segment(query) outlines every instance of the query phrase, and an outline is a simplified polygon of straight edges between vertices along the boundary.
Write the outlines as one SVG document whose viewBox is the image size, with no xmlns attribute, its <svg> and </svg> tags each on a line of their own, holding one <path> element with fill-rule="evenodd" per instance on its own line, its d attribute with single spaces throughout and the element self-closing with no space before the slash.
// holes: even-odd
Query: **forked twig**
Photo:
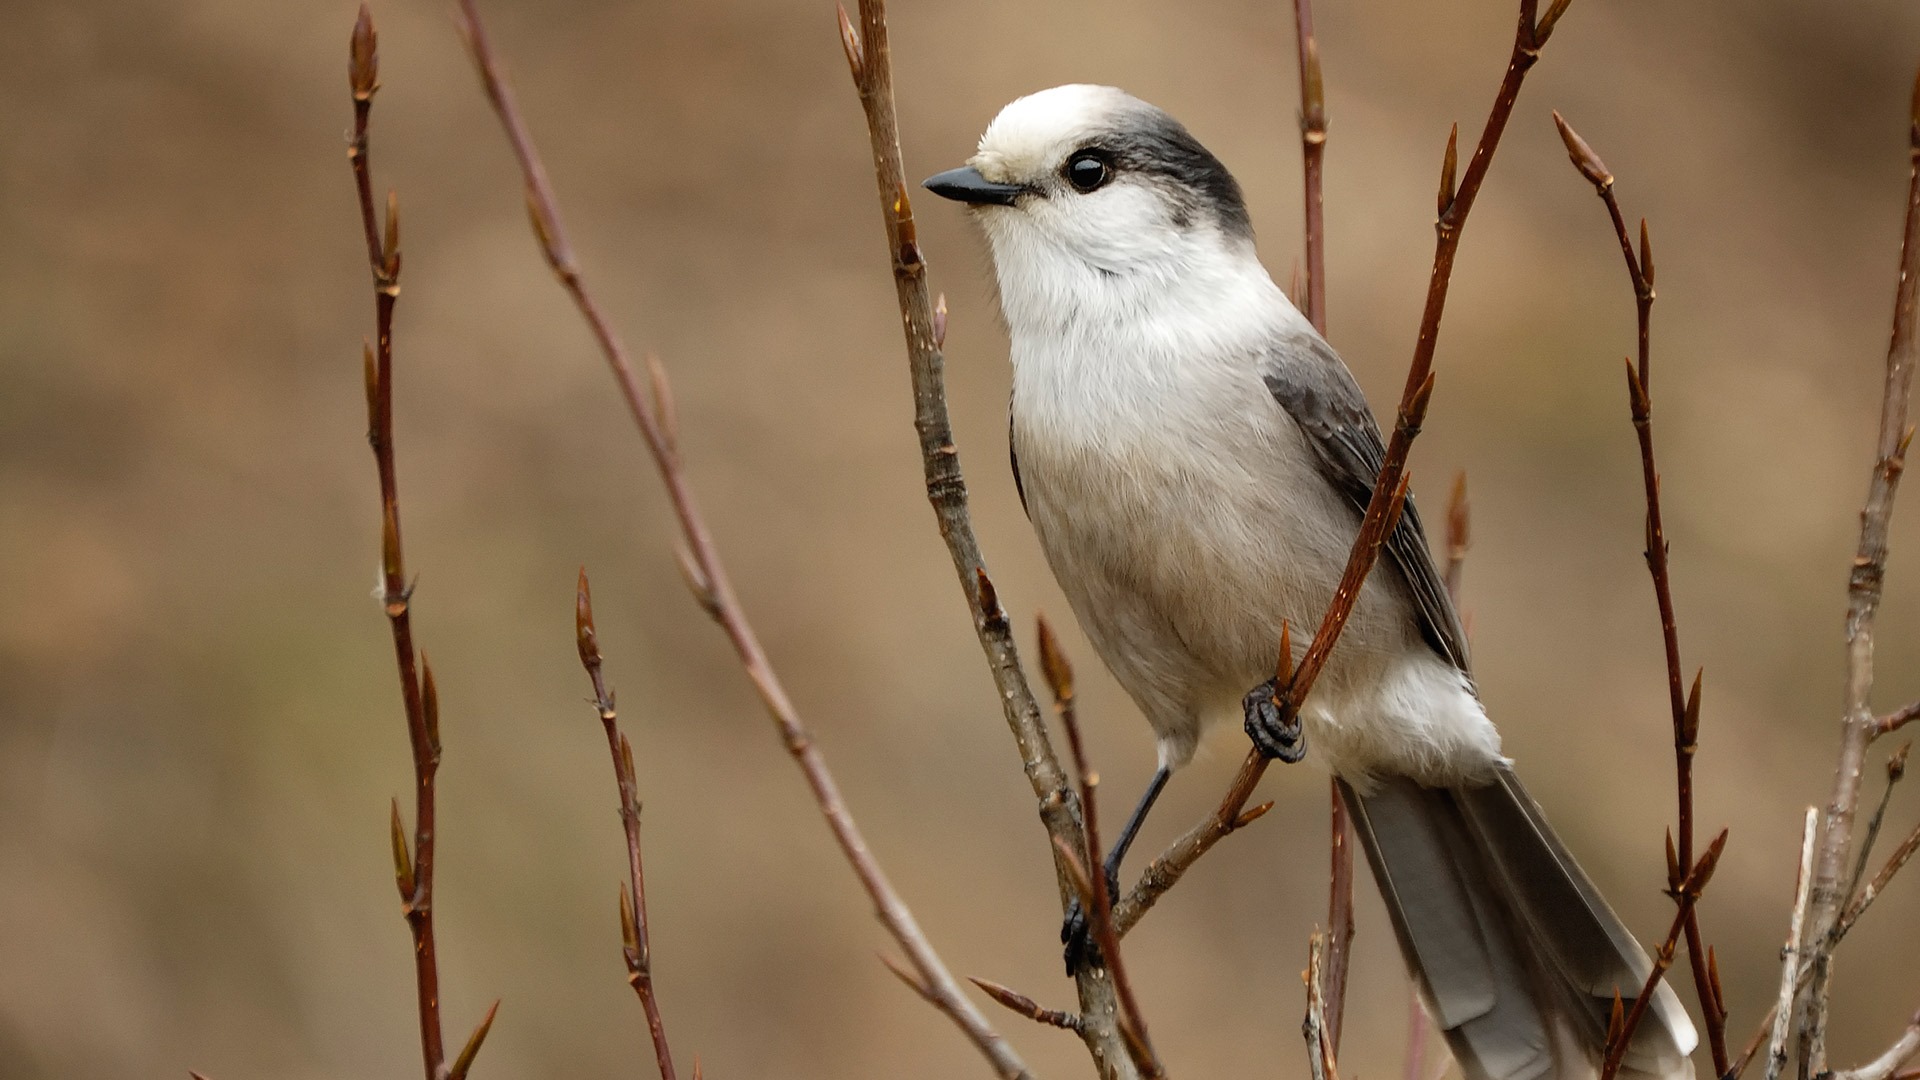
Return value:
<svg viewBox="0 0 1920 1080">
<path fill-rule="evenodd" d="M 1694 860 L 1693 764 L 1697 750 L 1702 675 L 1696 673 L 1690 692 L 1686 692 L 1679 648 L 1669 560 L 1651 422 L 1650 316 L 1655 297 L 1654 266 L 1646 220 L 1640 222 L 1638 254 L 1613 190 L 1614 177 L 1587 142 L 1556 111 L 1551 114 L 1576 169 L 1593 185 L 1608 213 L 1635 293 L 1637 320 L 1638 363 L 1627 362 L 1630 413 L 1639 447 L 1645 504 L 1645 560 L 1652 578 L 1661 628 L 1673 731 L 1678 833 L 1668 839 L 1668 894 L 1680 903 L 1682 876 Z M 1725 1032 L 1726 1012 L 1709 953 L 1703 942 L 1696 907 L 1688 904 L 1684 928 L 1694 984 L 1701 1007 L 1716 1075 L 1725 1075 L 1728 1065 Z"/>
<path fill-rule="evenodd" d="M 1538 0 L 1521 0 L 1517 27 L 1509 61 L 1479 141 L 1456 187 L 1457 127 L 1450 136 L 1442 170 L 1434 257 L 1420 329 L 1392 435 L 1344 572 L 1314 640 L 1289 680 L 1275 680 L 1277 704 L 1283 717 L 1293 717 L 1327 659 L 1351 611 L 1360 590 L 1397 518 L 1407 490 L 1405 465 L 1412 441 L 1417 436 L 1433 387 L 1433 358 L 1462 230 L 1483 183 L 1526 76 L 1570 0 L 1554 0 L 1544 17 L 1538 17 Z M 1115 907 L 1116 927 L 1122 935 L 1208 850 L 1243 823 L 1243 810 L 1269 762 L 1256 750 L 1247 756 L 1216 811 L 1177 839 L 1150 864 L 1133 890 Z M 1283 665 L 1290 662 L 1288 644 L 1280 649 Z"/>
<path fill-rule="evenodd" d="M 661 1080 L 675 1080 L 675 1070 L 652 979 L 650 939 L 640 835 L 641 807 L 631 744 L 619 729 L 613 693 L 604 680 L 587 576 L 584 566 L 579 573 L 576 595 L 576 639 L 579 656 L 593 688 L 593 702 L 607 738 L 621 804 L 619 811 L 628 854 L 628 882 L 620 886 L 619 909 L 624 959 L 628 972 L 628 979 L 642 1005 Z"/>
<path fill-rule="evenodd" d="M 1610 1030 L 1600 1080 L 1614 1080 L 1635 1032 L 1655 996 L 1661 980 L 1670 966 L 1689 916 L 1716 868 L 1728 835 L 1724 828 L 1676 888 L 1677 909 L 1669 931 L 1655 955 L 1652 968 L 1621 1023 Z M 1618 1013 L 1620 1002 L 1616 988 L 1615 1008 Z"/>
<path fill-rule="evenodd" d="M 425 1080 L 463 1080 L 489 1029 L 500 1002 L 496 1001 L 449 1068 L 445 1059 L 433 914 L 435 827 L 435 780 L 441 755 L 437 695 L 430 665 L 414 646 L 410 620 L 411 584 L 407 581 L 401 537 L 392 411 L 392 316 L 399 293 L 401 264 L 397 195 L 389 192 L 383 228 L 373 196 L 368 136 L 372 99 L 379 88 L 377 35 L 368 6 L 361 4 L 350 39 L 349 78 L 355 121 L 348 152 L 354 178 L 375 296 L 376 337 L 363 345 L 363 370 L 369 418 L 368 436 L 376 461 L 382 512 L 381 598 L 393 640 L 415 777 L 415 825 L 410 851 L 397 798 L 392 801 L 390 823 L 396 881 L 412 940 Z"/>
<path fill-rule="evenodd" d="M 807 781 L 812 794 L 838 845 L 875 905 L 876 916 L 906 954 L 932 1002 L 956 1024 L 1003 1078 L 1029 1077 L 1026 1065 L 965 995 L 872 854 L 827 767 L 739 603 L 682 466 L 661 368 L 650 363 L 652 396 L 642 384 L 631 359 L 587 287 L 566 234 L 546 173 L 491 47 L 475 0 L 461 0 L 461 28 L 487 97 L 502 123 L 525 180 L 531 220 L 544 257 L 588 324 L 657 467 L 677 519 L 688 556 L 684 563 L 699 603 L 723 629 L 787 749 Z"/>
</svg>

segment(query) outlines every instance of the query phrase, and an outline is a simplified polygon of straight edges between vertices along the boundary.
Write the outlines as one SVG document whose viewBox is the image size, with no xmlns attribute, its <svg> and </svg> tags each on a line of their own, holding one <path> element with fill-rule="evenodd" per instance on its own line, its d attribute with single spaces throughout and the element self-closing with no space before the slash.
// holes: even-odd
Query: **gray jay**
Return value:
<svg viewBox="0 0 1920 1080">
<path fill-rule="evenodd" d="M 1071 84 L 1015 100 L 990 124 L 969 164 L 925 181 L 930 191 L 967 204 L 987 237 L 1012 348 L 1011 439 L 1016 485 L 1045 555 L 1087 637 L 1157 733 L 1159 770 L 1106 865 L 1111 874 L 1170 773 L 1189 761 L 1205 726 L 1240 716 L 1264 752 L 1294 760 L 1304 750 L 1242 702 L 1274 670 L 1282 623 L 1312 629 L 1330 604 L 1385 450 L 1353 375 L 1261 266 L 1239 186 L 1223 165 L 1167 113 L 1113 88 Z M 1465 638 L 1410 502 L 1300 718 L 1305 745 L 1340 780 L 1408 967 L 1470 1080 L 1592 1077 L 1597 1072 L 1615 992 L 1631 1000 L 1651 964 L 1517 781 L 1471 679 Z M 1689 1080 L 1696 1033 L 1664 982 L 1625 1057 L 1624 1076 Z"/>
</svg>

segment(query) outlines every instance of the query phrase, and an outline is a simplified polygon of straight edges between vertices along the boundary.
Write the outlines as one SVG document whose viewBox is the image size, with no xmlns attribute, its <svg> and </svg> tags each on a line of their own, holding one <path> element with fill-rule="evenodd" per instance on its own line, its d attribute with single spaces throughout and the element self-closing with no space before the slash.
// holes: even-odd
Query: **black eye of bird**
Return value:
<svg viewBox="0 0 1920 1080">
<path fill-rule="evenodd" d="M 1063 171 L 1066 178 L 1081 193 L 1093 192 L 1111 180 L 1113 169 L 1103 155 L 1093 151 L 1081 151 L 1069 159 Z"/>
</svg>

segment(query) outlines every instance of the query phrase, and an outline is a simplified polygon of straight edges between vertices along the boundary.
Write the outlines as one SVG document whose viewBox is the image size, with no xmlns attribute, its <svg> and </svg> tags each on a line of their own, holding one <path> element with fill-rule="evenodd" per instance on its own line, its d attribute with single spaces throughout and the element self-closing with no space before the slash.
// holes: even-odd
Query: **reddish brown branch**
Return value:
<svg viewBox="0 0 1920 1080">
<path fill-rule="evenodd" d="M 1552 116 L 1576 169 L 1594 186 L 1609 215 L 1635 295 L 1638 361 L 1627 365 L 1630 412 L 1639 447 L 1645 504 L 1645 558 L 1653 583 L 1661 629 L 1673 733 L 1677 813 L 1676 838 L 1669 839 L 1668 892 L 1679 903 L 1682 873 L 1694 863 L 1693 763 L 1697 752 L 1701 678 L 1697 673 L 1690 692 L 1685 691 L 1671 583 L 1670 566 L 1651 423 L 1650 315 L 1655 296 L 1653 263 L 1647 223 L 1641 220 L 1638 255 L 1613 190 L 1614 178 L 1599 157 L 1556 111 Z M 1729 1066 L 1725 1034 L 1726 1011 L 1703 944 L 1696 907 L 1688 905 L 1684 928 L 1695 991 L 1700 1003 L 1716 1075 L 1725 1075 Z"/>
<path fill-rule="evenodd" d="M 393 425 L 392 318 L 401 283 L 397 196 L 389 194 L 383 228 L 373 196 L 368 135 L 372 100 L 379 87 L 377 36 L 368 7 L 362 3 L 350 38 L 349 81 L 355 120 L 348 153 L 356 190 L 375 298 L 375 337 L 362 350 L 368 410 L 368 438 L 375 456 L 381 505 L 382 601 L 392 635 L 415 776 L 415 824 L 410 851 L 395 799 L 392 812 L 394 858 L 403 911 L 413 942 L 419 1023 L 426 1080 L 463 1076 L 491 1024 L 492 1013 L 474 1033 L 452 1072 L 446 1064 L 440 1008 L 433 901 L 435 839 L 435 779 L 440 756 L 437 697 L 430 668 L 414 647 L 410 618 L 411 584 L 407 581 L 401 536 Z"/>
<path fill-rule="evenodd" d="M 652 979 L 650 941 L 640 833 L 641 807 L 631 745 L 619 729 L 613 694 L 604 680 L 587 575 L 583 566 L 579 574 L 576 596 L 576 637 L 579 656 L 593 688 L 593 701 L 607 737 L 620 799 L 620 815 L 628 854 L 628 881 L 620 887 L 619 906 L 624 958 L 630 983 L 642 1004 L 661 1080 L 675 1080 L 675 1071 Z"/>
<path fill-rule="evenodd" d="M 1415 350 L 1391 438 L 1348 562 L 1319 630 L 1290 680 L 1276 680 L 1275 702 L 1284 717 L 1293 717 L 1326 662 L 1384 542 L 1397 519 L 1408 487 L 1405 466 L 1412 442 L 1418 434 L 1433 387 L 1433 364 L 1438 332 L 1462 230 L 1483 183 L 1526 75 L 1570 0 L 1556 0 L 1544 18 L 1537 18 L 1538 0 L 1521 0 L 1518 23 L 1508 64 L 1478 144 L 1456 189 L 1453 180 L 1458 153 L 1450 136 L 1443 176 L 1434 260 Z M 1178 839 L 1149 865 L 1142 879 L 1116 907 L 1115 920 L 1122 935 L 1211 847 L 1239 827 L 1243 810 L 1269 762 L 1256 751 L 1249 753 L 1217 810 Z M 1282 661 L 1289 659 L 1283 644 Z"/>
<path fill-rule="evenodd" d="M 1842 743 L 1832 791 L 1825 809 L 1822 838 L 1810 899 L 1813 986 L 1805 999 L 1800 1024 L 1803 1067 L 1815 1073 L 1826 1070 L 1825 1037 L 1831 952 L 1848 897 L 1841 888 L 1850 852 L 1866 748 L 1881 728 L 1872 710 L 1874 630 L 1884 580 L 1893 502 L 1913 431 L 1907 419 L 1915 366 L 1920 363 L 1920 79 L 1916 80 L 1910 118 L 1910 182 L 1893 324 L 1886 364 L 1875 460 L 1861 522 L 1860 539 L 1849 577 L 1846 629 L 1848 668 L 1842 724 Z"/>
<path fill-rule="evenodd" d="M 590 328 L 662 478 L 686 547 L 683 565 L 698 602 L 720 625 L 809 788 L 840 849 L 874 904 L 877 917 L 906 954 L 935 1005 L 956 1024 L 1003 1078 L 1028 1077 L 1026 1066 L 965 995 L 872 854 L 821 754 L 774 670 L 738 600 L 682 467 L 663 370 L 650 364 L 651 395 L 642 384 L 629 355 L 584 282 L 542 164 L 491 46 L 474 0 L 461 0 L 461 28 L 486 94 L 504 128 L 526 184 L 530 217 L 544 256 Z"/>
<path fill-rule="evenodd" d="M 1610 1032 L 1600 1080 L 1614 1080 L 1632 1038 L 1655 996 L 1661 980 L 1671 964 L 1689 916 L 1712 875 L 1722 852 L 1728 835 L 1724 829 L 1709 845 L 1697 864 L 1690 867 L 1683 880 L 1675 886 L 1677 909 L 1669 931 L 1655 955 L 1652 967 L 1623 1022 Z M 1616 1010 L 1620 1001 L 1616 990 Z"/>
<path fill-rule="evenodd" d="M 1096 791 L 1099 776 L 1089 765 L 1077 719 L 1072 667 L 1043 615 L 1036 622 L 1042 670 L 1053 696 L 1056 715 L 1067 737 L 1078 781 L 1086 842 L 1079 865 L 1089 869 L 1089 881 L 1084 891 L 1091 935 L 1100 952 L 1100 962 L 1108 969 L 1123 1012 L 1122 1032 L 1135 1065 L 1144 1078 L 1164 1077 L 1165 1072 L 1152 1048 L 1145 1020 L 1125 969 L 1113 920 L 1112 897 L 1106 874 L 1101 871 L 1102 851 L 1098 822 Z"/>
<path fill-rule="evenodd" d="M 1078 1031 L 1081 1025 L 1081 1019 L 1077 1014 L 1045 1008 L 1029 997 L 1001 984 L 975 977 L 968 979 L 996 1002 L 1014 1012 L 1038 1023 L 1071 1031 Z"/>
<path fill-rule="evenodd" d="M 1879 719 L 1876 723 L 1875 732 L 1876 736 L 1889 734 L 1920 718 L 1920 701 L 1915 701 Z"/>
<path fill-rule="evenodd" d="M 1317 43 L 1313 35 L 1311 0 L 1294 0 L 1301 105 L 1299 117 L 1303 164 L 1304 222 L 1306 270 L 1305 314 L 1323 338 L 1327 329 L 1325 306 L 1325 243 L 1323 181 L 1323 163 L 1327 132 L 1324 85 Z M 1354 933 L 1352 827 L 1337 780 L 1330 780 L 1328 931 L 1325 952 L 1324 988 L 1326 1033 L 1337 1052 L 1342 1024 L 1351 939 Z"/>
</svg>

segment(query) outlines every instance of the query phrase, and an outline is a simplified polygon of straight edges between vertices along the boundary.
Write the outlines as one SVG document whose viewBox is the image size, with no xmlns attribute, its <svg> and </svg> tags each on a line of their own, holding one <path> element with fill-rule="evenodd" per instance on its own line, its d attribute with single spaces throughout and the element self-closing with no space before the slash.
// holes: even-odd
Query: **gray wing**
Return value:
<svg viewBox="0 0 1920 1080">
<path fill-rule="evenodd" d="M 1020 471 L 1017 449 L 1014 439 L 1012 403 L 1010 399 L 1008 417 L 1008 440 L 1009 462 L 1014 483 L 1024 512 L 1031 518 L 1031 512 L 1027 503 Z"/>
<path fill-rule="evenodd" d="M 1317 333 L 1292 335 L 1270 348 L 1264 382 L 1273 396 L 1302 430 L 1317 456 L 1324 475 L 1356 509 L 1356 527 L 1369 502 L 1386 451 L 1381 434 L 1361 392 L 1344 363 Z M 1466 638 L 1435 563 L 1411 495 L 1385 547 L 1389 560 L 1408 584 L 1422 622 L 1422 635 L 1437 652 L 1462 671 L 1470 671 Z"/>
</svg>

